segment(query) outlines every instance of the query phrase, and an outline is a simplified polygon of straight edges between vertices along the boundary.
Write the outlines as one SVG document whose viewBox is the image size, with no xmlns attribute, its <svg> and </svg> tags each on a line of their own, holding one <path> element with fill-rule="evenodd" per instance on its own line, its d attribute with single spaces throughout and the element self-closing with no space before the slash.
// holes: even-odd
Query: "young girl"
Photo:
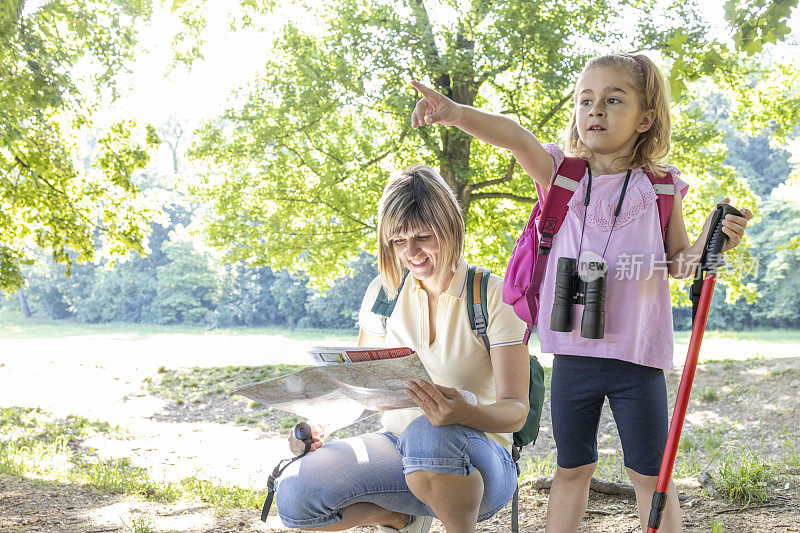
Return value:
<svg viewBox="0 0 800 533">
<path fill-rule="evenodd" d="M 546 530 L 555 533 L 576 531 L 586 508 L 590 481 L 597 464 L 597 430 L 604 398 L 608 397 L 621 440 L 626 468 L 634 486 L 642 527 L 646 524 L 668 431 L 668 406 L 663 369 L 672 368 L 673 338 L 670 293 L 663 264 L 675 279 L 693 275 L 706 240 L 710 218 L 695 243 L 690 245 L 682 214 L 681 202 L 688 188 L 676 168 L 662 164 L 669 151 L 671 130 L 668 87 L 659 69 L 644 55 L 613 54 L 590 59 L 579 76 L 574 92 L 574 109 L 567 133 L 567 151 L 587 161 L 587 168 L 570 201 L 566 218 L 555 236 L 542 285 L 538 329 L 542 351 L 554 354 L 551 396 L 551 411 L 558 463 L 548 505 Z M 510 150 L 525 172 L 535 181 L 544 201 L 565 154 L 556 145 L 542 145 L 533 134 L 509 118 L 455 103 L 435 91 L 413 81 L 422 96 L 412 115 L 413 128 L 429 123 L 454 126 L 486 142 Z M 607 266 L 604 339 L 592 339 L 581 337 L 581 309 L 574 309 L 572 332 L 551 331 L 550 322 L 553 305 L 557 262 L 560 257 L 579 258 L 579 254 L 603 259 Z M 669 171 L 675 182 L 674 203 L 665 238 L 661 234 L 656 193 L 644 169 L 663 177 Z M 682 528 L 676 489 L 671 483 L 660 532 L 677 532 Z M 727 215 L 722 230 L 729 238 L 726 250 L 739 245 L 751 213 L 745 209 L 742 217 Z M 634 260 L 640 261 L 633 276 L 622 270 Z M 653 275 L 662 264 L 662 275 Z"/>
</svg>

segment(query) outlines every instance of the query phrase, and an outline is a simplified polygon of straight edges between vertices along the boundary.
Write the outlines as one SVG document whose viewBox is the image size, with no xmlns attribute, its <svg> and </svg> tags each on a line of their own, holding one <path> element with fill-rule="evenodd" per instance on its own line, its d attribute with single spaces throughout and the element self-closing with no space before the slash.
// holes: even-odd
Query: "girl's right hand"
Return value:
<svg viewBox="0 0 800 533">
<path fill-rule="evenodd" d="M 301 455 L 305 449 L 305 443 L 295 437 L 293 430 L 288 437 L 290 449 L 293 455 Z M 311 424 L 312 436 L 312 442 L 311 449 L 309 453 L 314 451 L 324 444 L 321 437 L 322 429 L 319 425 Z"/>
<path fill-rule="evenodd" d="M 452 126 L 456 124 L 460 110 L 460 106 L 442 94 L 416 81 L 412 81 L 411 85 L 424 96 L 418 101 L 412 114 L 411 121 L 412 128 L 416 128 L 427 123 L 436 123 L 448 126 Z"/>
</svg>

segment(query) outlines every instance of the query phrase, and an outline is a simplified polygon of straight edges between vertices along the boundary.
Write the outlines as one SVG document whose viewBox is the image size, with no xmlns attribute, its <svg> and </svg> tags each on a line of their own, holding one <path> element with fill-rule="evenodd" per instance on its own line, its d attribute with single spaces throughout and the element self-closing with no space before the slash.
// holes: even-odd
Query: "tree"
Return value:
<svg viewBox="0 0 800 533">
<path fill-rule="evenodd" d="M 190 241 L 172 240 L 163 244 L 169 262 L 156 268 L 158 279 L 158 294 L 163 323 L 171 324 L 175 323 L 196 324 L 203 324 L 207 314 L 215 308 L 217 293 L 217 279 L 215 273 L 211 268 L 208 256 L 196 250 Z"/>
<path fill-rule="evenodd" d="M 24 281 L 20 266 L 35 260 L 30 250 L 36 247 L 48 249 L 55 261 L 65 264 L 67 276 L 73 261 L 85 262 L 93 259 L 95 252 L 94 231 L 102 230 L 109 251 L 122 255 L 129 249 L 142 251 L 147 228 L 148 212 L 144 207 L 131 202 L 139 191 L 130 178 L 149 161 L 147 150 L 159 141 L 152 128 L 138 128 L 133 122 L 121 122 L 112 126 L 99 142 L 100 153 L 91 168 L 82 168 L 80 151 L 75 140 L 80 131 L 91 126 L 92 112 L 102 95 L 115 95 L 115 75 L 123 70 L 135 48 L 135 21 L 150 14 L 150 3 L 146 0 L 104 0 L 40 2 L 40 8 L 24 0 L 0 0 L 0 291 L 11 292 L 21 287 Z"/>
<path fill-rule="evenodd" d="M 353 271 L 352 275 L 343 275 L 336 278 L 327 292 L 323 295 L 317 295 L 305 306 L 313 325 L 326 328 L 352 328 L 358 320 L 358 315 L 364 295 L 368 286 L 378 273 L 376 266 L 376 258 L 366 253 L 360 253 L 358 259 L 350 265 Z"/>
<path fill-rule="evenodd" d="M 298 323 L 306 314 L 306 304 L 308 300 L 310 291 L 307 287 L 307 279 L 299 276 L 294 276 L 286 270 L 278 272 L 271 287 L 271 292 L 277 303 L 281 321 L 289 325 L 293 331 Z"/>
<path fill-rule="evenodd" d="M 719 142 L 719 130 L 694 125 L 698 110 L 687 104 L 688 87 L 703 76 L 738 87 L 744 74 L 764 69 L 740 52 L 708 38 L 708 25 L 698 18 L 696 4 L 679 2 L 669 8 L 664 27 L 656 27 L 645 15 L 637 31 L 626 31 L 612 15 L 619 10 L 645 12 L 656 7 L 650 1 L 538 2 L 531 1 L 446 3 L 434 13 L 432 1 L 371 2 L 338 0 L 303 18 L 302 22 L 287 24 L 275 44 L 275 57 L 244 93 L 248 100 L 204 127 L 192 154 L 218 167 L 221 177 L 208 180 L 202 196 L 213 203 L 217 215 L 207 232 L 212 243 L 226 252 L 229 259 L 307 271 L 315 284 L 324 285 L 361 250 L 375 253 L 376 205 L 389 172 L 421 160 L 438 168 L 457 196 L 468 221 L 467 258 L 502 274 L 517 234 L 535 198 L 535 188 L 509 154 L 477 141 L 453 128 L 410 128 L 409 115 L 417 98 L 407 81 L 427 78 L 434 87 L 457 102 L 511 114 L 543 140 L 556 140 L 569 118 L 574 78 L 586 60 L 599 52 L 645 49 L 659 53 L 669 68 L 672 90 L 681 97 L 673 160 L 686 174 L 705 177 L 687 208 L 688 223 L 695 236 L 721 191 L 739 189 L 738 205 L 753 208 L 755 198 L 745 182 L 723 164 L 725 153 Z M 747 6 L 734 6 L 732 12 L 748 17 Z M 318 25 L 306 23 L 315 15 Z"/>
</svg>

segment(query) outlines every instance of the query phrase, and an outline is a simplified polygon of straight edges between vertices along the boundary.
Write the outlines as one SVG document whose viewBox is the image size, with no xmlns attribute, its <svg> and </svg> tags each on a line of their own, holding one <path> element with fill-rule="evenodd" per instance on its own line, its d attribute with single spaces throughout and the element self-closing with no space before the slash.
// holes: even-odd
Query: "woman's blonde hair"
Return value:
<svg viewBox="0 0 800 533">
<path fill-rule="evenodd" d="M 662 163 L 670 151 L 671 128 L 669 87 L 660 69 L 645 55 L 610 54 L 593 58 L 587 62 L 578 78 L 578 82 L 590 69 L 606 67 L 619 67 L 623 68 L 631 85 L 638 91 L 640 108 L 644 110 L 653 110 L 655 114 L 653 123 L 649 130 L 640 134 L 628 159 L 622 163 L 625 169 L 644 167 L 662 178 L 666 173 Z M 567 131 L 567 151 L 576 156 L 586 159 L 592 153 L 579 138 L 576 120 L 579 82 L 575 85 L 575 107 Z"/>
<path fill-rule="evenodd" d="M 458 203 L 453 192 L 441 176 L 433 168 L 423 165 L 414 165 L 400 172 L 391 178 L 386 185 L 379 205 L 378 222 L 378 267 L 384 289 L 389 298 L 394 298 L 399 290 L 403 277 L 403 267 L 393 250 L 392 238 L 410 231 L 431 229 L 438 240 L 443 268 L 448 268 L 454 272 L 462 255 L 465 227 L 464 219 Z"/>
</svg>

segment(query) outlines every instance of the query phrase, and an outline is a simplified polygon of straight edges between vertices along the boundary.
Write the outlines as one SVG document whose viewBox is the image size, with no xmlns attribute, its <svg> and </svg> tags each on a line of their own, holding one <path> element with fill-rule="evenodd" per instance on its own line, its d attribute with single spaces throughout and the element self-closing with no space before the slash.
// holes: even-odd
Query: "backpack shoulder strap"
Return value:
<svg viewBox="0 0 800 533">
<path fill-rule="evenodd" d="M 467 273 L 467 309 L 471 327 L 482 340 L 488 352 L 490 352 L 490 345 L 487 330 L 488 321 L 487 290 L 488 283 L 491 271 L 482 267 L 470 266 Z"/>
<path fill-rule="evenodd" d="M 557 233 L 566 216 L 568 207 L 567 205 L 584 174 L 586 170 L 586 161 L 582 159 L 573 157 L 566 157 L 557 171 L 543 204 L 541 216 L 538 226 L 539 234 L 539 254 L 547 255 L 552 245 L 553 236 Z"/>
<path fill-rule="evenodd" d="M 371 311 L 380 316 L 385 329 L 387 319 L 392 313 L 396 305 L 401 290 L 409 273 L 409 272 L 406 268 L 397 294 L 393 299 L 389 299 L 382 285 L 380 290 L 372 307 Z"/>
<path fill-rule="evenodd" d="M 652 184 L 657 196 L 657 204 L 663 241 L 666 242 L 666 232 L 674 204 L 674 198 L 676 191 L 673 176 L 668 172 L 663 178 L 659 178 L 649 170 L 644 171 Z"/>
</svg>

